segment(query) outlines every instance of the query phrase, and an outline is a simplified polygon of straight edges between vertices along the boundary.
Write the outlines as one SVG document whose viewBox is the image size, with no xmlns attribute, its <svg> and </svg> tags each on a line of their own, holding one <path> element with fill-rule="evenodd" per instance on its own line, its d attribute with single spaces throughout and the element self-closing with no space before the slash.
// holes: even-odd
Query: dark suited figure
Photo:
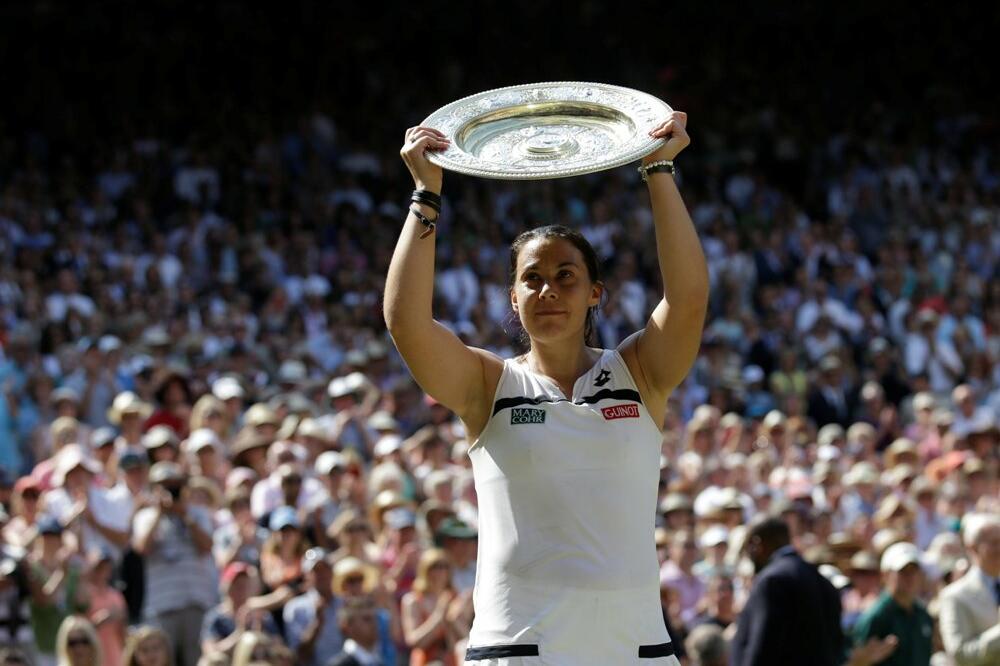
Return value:
<svg viewBox="0 0 1000 666">
<path fill-rule="evenodd" d="M 852 413 L 854 409 L 854 400 L 852 392 L 846 391 L 843 385 L 843 377 L 840 360 L 835 356 L 829 355 L 820 361 L 820 371 L 816 384 L 809 392 L 807 396 L 807 415 L 820 427 L 832 423 L 839 424 L 845 428 L 849 426 Z"/>
<path fill-rule="evenodd" d="M 326 666 L 388 666 L 381 661 L 377 650 L 378 635 L 375 604 L 369 597 L 346 598 L 343 605 L 338 611 L 337 616 L 340 629 L 345 640 L 343 650 L 328 661 Z"/>
<path fill-rule="evenodd" d="M 846 659 L 845 642 L 840 623 L 841 605 L 837 591 L 815 567 L 803 560 L 791 545 L 788 526 L 779 518 L 765 517 L 752 522 L 743 551 L 753 562 L 756 572 L 750 595 L 738 620 L 738 627 L 731 648 L 730 664 L 734 666 L 827 666 L 841 665 Z"/>
</svg>

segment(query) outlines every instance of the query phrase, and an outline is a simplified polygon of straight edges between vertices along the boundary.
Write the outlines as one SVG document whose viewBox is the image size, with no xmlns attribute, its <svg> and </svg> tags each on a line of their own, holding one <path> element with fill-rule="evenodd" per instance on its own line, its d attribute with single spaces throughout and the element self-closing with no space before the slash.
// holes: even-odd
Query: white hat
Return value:
<svg viewBox="0 0 1000 666">
<path fill-rule="evenodd" d="M 53 485 L 60 486 L 64 484 L 66 475 L 77 467 L 81 467 L 93 474 L 101 473 L 102 468 L 99 462 L 89 456 L 79 444 L 68 444 L 60 450 L 55 470 L 52 477 Z"/>
<path fill-rule="evenodd" d="M 390 454 L 400 449 L 402 445 L 402 439 L 399 435 L 391 434 L 385 434 L 376 443 L 373 449 L 373 455 L 376 457 L 382 457 Z"/>
<path fill-rule="evenodd" d="M 328 395 L 332 398 L 342 397 L 358 391 L 362 389 L 368 381 L 362 373 L 358 372 L 353 372 L 345 376 L 332 379 L 328 386 Z"/>
<path fill-rule="evenodd" d="M 103 353 L 108 353 L 115 350 L 121 349 L 122 345 L 122 341 L 117 337 L 113 335 L 103 335 L 98 342 L 98 349 Z"/>
<path fill-rule="evenodd" d="M 191 433 L 187 439 L 183 442 L 183 448 L 190 453 L 196 453 L 201 450 L 208 447 L 214 447 L 217 451 L 222 449 L 222 445 L 221 441 L 216 433 L 210 429 L 206 428 L 200 428 Z"/>
<path fill-rule="evenodd" d="M 777 410 L 773 410 L 768 412 L 763 420 L 762 425 L 763 429 L 769 430 L 776 426 L 784 426 L 787 420 L 783 412 Z"/>
<path fill-rule="evenodd" d="M 367 425 L 374 430 L 396 430 L 400 427 L 398 421 L 388 412 L 384 410 L 379 410 L 372 414 L 367 421 Z"/>
<path fill-rule="evenodd" d="M 343 454 L 337 451 L 326 451 L 317 457 L 314 468 L 317 474 L 324 476 L 329 475 L 332 470 L 336 468 L 344 469 L 347 465 L 347 460 Z"/>
<path fill-rule="evenodd" d="M 933 410 L 935 406 L 935 401 L 934 396 L 929 392 L 923 391 L 918 393 L 913 397 L 912 404 L 914 410 L 918 410 L 929 409 Z"/>
<path fill-rule="evenodd" d="M 899 542 L 893 544 L 886 549 L 881 558 L 880 569 L 884 572 L 889 571 L 898 572 L 910 564 L 921 564 L 921 552 L 915 545 L 905 542 Z"/>
<path fill-rule="evenodd" d="M 728 542 L 729 533 L 728 529 L 721 525 L 716 524 L 705 530 L 700 539 L 700 545 L 704 548 L 710 548 Z"/>
<path fill-rule="evenodd" d="M 845 439 L 846 434 L 844 428 L 838 424 L 833 423 L 822 426 L 817 434 L 817 442 L 819 446 L 832 445 L 837 439 Z"/>
<path fill-rule="evenodd" d="M 816 452 L 817 460 L 822 461 L 833 461 L 839 459 L 841 456 L 841 450 L 832 444 L 828 444 L 826 445 L 822 445 L 818 447 Z"/>
<path fill-rule="evenodd" d="M 234 398 L 241 398 L 245 397 L 245 392 L 241 384 L 235 377 L 226 376 L 218 379 L 212 384 L 212 393 L 217 399 L 225 401 Z"/>
<path fill-rule="evenodd" d="M 307 377 L 307 370 L 305 364 L 298 360 L 294 359 L 290 359 L 285 361 L 281 364 L 277 373 L 277 378 L 280 383 L 298 384 L 304 381 Z"/>
</svg>

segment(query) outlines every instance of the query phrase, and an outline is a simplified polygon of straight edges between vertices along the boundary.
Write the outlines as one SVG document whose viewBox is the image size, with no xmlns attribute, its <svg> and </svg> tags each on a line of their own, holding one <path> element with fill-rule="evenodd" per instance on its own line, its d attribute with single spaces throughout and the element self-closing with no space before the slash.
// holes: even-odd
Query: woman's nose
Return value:
<svg viewBox="0 0 1000 666">
<path fill-rule="evenodd" d="M 543 286 L 540 292 L 540 298 L 553 298 L 557 297 L 557 292 L 550 283 L 546 282 Z"/>
</svg>

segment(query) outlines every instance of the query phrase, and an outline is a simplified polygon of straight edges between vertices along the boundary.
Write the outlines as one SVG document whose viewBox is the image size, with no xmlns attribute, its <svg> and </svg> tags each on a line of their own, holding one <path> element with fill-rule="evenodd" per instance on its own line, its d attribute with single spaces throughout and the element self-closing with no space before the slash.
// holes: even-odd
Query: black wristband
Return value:
<svg viewBox="0 0 1000 666">
<path fill-rule="evenodd" d="M 411 197 L 411 201 L 429 206 L 440 214 L 442 206 L 442 199 L 439 194 L 426 190 L 415 190 Z"/>
</svg>

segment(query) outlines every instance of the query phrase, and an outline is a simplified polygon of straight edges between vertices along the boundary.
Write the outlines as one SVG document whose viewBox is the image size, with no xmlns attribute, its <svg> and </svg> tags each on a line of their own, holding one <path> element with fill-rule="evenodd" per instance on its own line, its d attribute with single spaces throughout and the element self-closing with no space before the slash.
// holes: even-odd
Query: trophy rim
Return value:
<svg viewBox="0 0 1000 666">
<path fill-rule="evenodd" d="M 455 144 L 454 137 L 449 135 L 453 144 L 443 151 L 426 151 L 428 160 L 444 169 L 471 176 L 502 180 L 547 180 L 588 174 L 620 167 L 650 154 L 665 144 L 667 139 L 648 137 L 636 146 L 620 153 L 613 153 L 611 157 L 571 167 L 545 170 L 505 170 L 502 166 L 490 167 L 490 163 L 472 156 L 472 160 L 457 161 L 456 155 L 472 155 Z M 612 92 L 650 103 L 658 112 L 655 119 L 649 122 L 639 122 L 626 111 L 619 110 L 637 125 L 635 135 L 641 137 L 664 121 L 673 110 L 666 102 L 648 93 L 631 88 L 610 84 L 582 81 L 548 81 L 495 88 L 468 95 L 441 107 L 427 116 L 421 124 L 441 131 L 457 129 L 444 126 L 443 122 L 454 111 L 477 101 L 506 92 L 519 92 L 561 87 L 580 87 Z M 459 130 L 476 118 L 487 114 L 483 113 L 464 122 Z M 521 104 L 500 108 L 515 108 Z"/>
</svg>

